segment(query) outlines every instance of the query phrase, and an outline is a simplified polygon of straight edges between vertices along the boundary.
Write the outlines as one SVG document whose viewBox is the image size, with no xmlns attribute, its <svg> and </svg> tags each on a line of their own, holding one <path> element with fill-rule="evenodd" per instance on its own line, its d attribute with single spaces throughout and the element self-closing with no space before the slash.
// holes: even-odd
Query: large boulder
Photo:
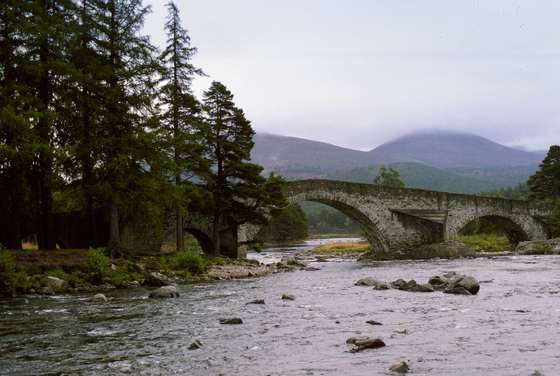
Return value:
<svg viewBox="0 0 560 376">
<path fill-rule="evenodd" d="M 366 277 L 359 280 L 355 283 L 355 285 L 360 286 L 373 286 L 375 287 L 388 285 L 385 281 L 375 278 L 370 277 Z"/>
<path fill-rule="evenodd" d="M 473 295 L 477 294 L 480 288 L 479 282 L 475 278 L 471 276 L 460 276 L 453 279 L 449 282 L 449 286 L 443 292 L 446 293 L 465 294 L 464 290 L 468 291 L 469 294 Z"/>
<path fill-rule="evenodd" d="M 178 291 L 175 286 L 165 286 L 161 287 L 156 290 L 152 291 L 149 295 L 149 298 L 178 298 L 180 295 Z"/>
<path fill-rule="evenodd" d="M 517 246 L 514 253 L 522 255 L 547 254 L 560 254 L 560 239 L 551 239 L 549 240 L 520 242 Z"/>
<path fill-rule="evenodd" d="M 146 285 L 155 286 L 175 286 L 176 284 L 170 279 L 164 275 L 160 273 L 156 272 L 150 272 L 146 277 L 144 281 L 145 286 Z"/>
<path fill-rule="evenodd" d="M 405 361 L 401 361 L 400 363 L 392 365 L 389 369 L 390 371 L 403 374 L 408 372 L 409 370 L 409 368 L 406 362 Z"/>
<path fill-rule="evenodd" d="M 51 276 L 47 276 L 46 285 L 51 288 L 54 292 L 64 292 L 68 290 L 68 283 L 65 281 L 56 277 Z"/>
<path fill-rule="evenodd" d="M 412 291 L 415 285 L 416 287 L 417 283 L 415 280 L 411 280 L 407 282 L 402 284 L 398 287 L 399 290 L 408 291 Z"/>
</svg>

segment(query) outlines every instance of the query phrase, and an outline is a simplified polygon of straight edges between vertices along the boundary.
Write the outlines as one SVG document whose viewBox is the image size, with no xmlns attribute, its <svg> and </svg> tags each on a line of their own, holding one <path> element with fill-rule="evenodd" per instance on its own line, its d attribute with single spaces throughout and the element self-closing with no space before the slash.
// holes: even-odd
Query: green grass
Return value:
<svg viewBox="0 0 560 376">
<path fill-rule="evenodd" d="M 343 254 L 348 255 L 356 255 L 356 256 L 369 251 L 370 247 L 369 243 L 365 242 L 340 242 L 336 243 L 325 244 L 317 247 L 314 250 L 315 253 L 323 255 L 329 255 L 334 256 Z"/>
<path fill-rule="evenodd" d="M 455 239 L 463 243 L 467 246 L 474 249 L 478 252 L 498 252 L 511 251 L 511 246 L 509 240 L 505 236 L 497 235 L 481 234 L 476 235 L 468 236 L 460 236 Z"/>
</svg>

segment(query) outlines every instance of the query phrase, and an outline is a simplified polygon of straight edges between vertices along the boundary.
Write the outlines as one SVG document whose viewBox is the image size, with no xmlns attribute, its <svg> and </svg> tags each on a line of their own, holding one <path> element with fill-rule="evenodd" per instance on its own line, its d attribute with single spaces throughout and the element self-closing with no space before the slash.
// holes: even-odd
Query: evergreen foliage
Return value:
<svg viewBox="0 0 560 376">
<path fill-rule="evenodd" d="M 345 215 L 334 208 L 327 205 L 315 202 L 310 202 L 306 201 L 298 204 L 302 209 L 308 220 L 308 224 L 309 228 L 314 229 L 339 228 L 343 227 L 350 228 L 356 228 L 357 226 L 352 220 Z"/>
<path fill-rule="evenodd" d="M 390 167 L 388 171 L 386 167 L 382 166 L 379 170 L 379 175 L 374 177 L 373 182 L 374 185 L 378 185 L 399 188 L 404 188 L 405 184 L 400 178 L 399 172 Z"/>
<path fill-rule="evenodd" d="M 196 176 L 207 174 L 209 165 L 204 157 L 205 152 L 201 143 L 203 124 L 200 115 L 202 109 L 201 105 L 192 93 L 190 86 L 194 75 L 204 75 L 203 71 L 196 68 L 189 62 L 196 51 L 196 47 L 190 47 L 190 38 L 186 30 L 182 28 L 178 7 L 172 2 L 168 2 L 167 7 L 169 12 L 165 26 L 168 38 L 166 47 L 160 56 L 163 70 L 161 80 L 160 97 L 161 105 L 164 110 L 160 117 L 163 128 L 162 138 L 166 140 L 169 146 L 167 147 L 173 155 L 173 164 L 172 169 L 176 191 L 177 249 L 181 251 L 184 247 L 184 236 L 182 215 L 190 201 L 188 198 L 195 196 L 197 187 L 190 181 Z"/>
<path fill-rule="evenodd" d="M 306 239 L 307 235 L 308 222 L 305 213 L 299 205 L 291 205 L 285 209 L 275 217 L 274 217 L 269 225 L 261 230 L 260 236 L 264 236 L 282 242 Z"/>
<path fill-rule="evenodd" d="M 236 107 L 233 101 L 233 94 L 221 83 L 214 81 L 208 91 L 204 92 L 203 97 L 205 121 L 207 126 L 203 141 L 208 150 L 206 157 L 212 165 L 211 173 L 205 177 L 205 189 L 212 193 L 212 200 L 208 204 L 205 210 L 213 216 L 213 236 L 214 242 L 213 255 L 218 256 L 220 252 L 223 229 L 226 220 L 232 220 L 237 224 L 248 223 L 263 226 L 269 224 L 269 216 L 273 216 L 287 205 L 282 192 L 282 186 L 285 180 L 271 174 L 268 179 L 262 176 L 262 166 L 250 163 L 250 152 L 254 145 L 253 138 L 255 133 L 242 110 Z"/>
<path fill-rule="evenodd" d="M 560 145 L 551 146 L 547 155 L 539 166 L 539 170 L 533 175 L 532 174 L 527 182 L 530 190 L 529 199 L 537 200 L 541 200 L 548 202 L 556 203 L 556 210 L 550 219 L 550 226 L 553 237 L 560 237 Z"/>
<path fill-rule="evenodd" d="M 554 145 L 551 146 L 547 155 L 539 166 L 539 168 L 535 174 L 531 175 L 527 183 L 530 189 L 529 199 L 542 200 L 555 203 L 560 202 L 560 146 Z"/>
</svg>

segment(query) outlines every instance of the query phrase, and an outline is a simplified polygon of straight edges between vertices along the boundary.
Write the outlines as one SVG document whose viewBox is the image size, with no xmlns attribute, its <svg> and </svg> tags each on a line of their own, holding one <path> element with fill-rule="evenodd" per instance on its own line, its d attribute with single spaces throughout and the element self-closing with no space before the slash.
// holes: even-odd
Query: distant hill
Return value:
<svg viewBox="0 0 560 376">
<path fill-rule="evenodd" d="M 403 180 L 408 187 L 420 187 L 425 189 L 463 193 L 476 193 L 509 186 L 514 186 L 525 181 L 538 169 L 538 165 L 547 154 L 532 153 L 506 147 L 472 134 L 438 132 L 413 134 L 386 143 L 368 152 L 359 151 L 305 139 L 258 133 L 254 137 L 255 145 L 252 151 L 252 161 L 263 166 L 266 174 L 273 171 L 289 180 L 316 178 L 370 183 L 378 170 L 378 166 L 391 166 L 401 173 Z"/>
<path fill-rule="evenodd" d="M 265 167 L 265 171 L 276 171 L 288 168 L 300 168 L 305 167 L 327 171 L 351 167 L 356 167 L 376 164 L 383 165 L 402 161 L 419 162 L 412 157 L 392 156 L 384 153 L 368 152 L 361 151 L 340 147 L 325 143 L 292 137 L 287 137 L 263 133 L 257 133 L 253 139 L 255 143 L 251 156 L 253 162 Z"/>
<path fill-rule="evenodd" d="M 473 134 L 438 132 L 419 133 L 406 136 L 386 143 L 370 151 L 377 155 L 381 153 L 390 155 L 403 161 L 412 158 L 422 163 L 441 168 L 493 166 L 516 166 L 537 164 L 541 162 L 545 155 L 537 153 L 533 153 L 507 147 Z"/>
<path fill-rule="evenodd" d="M 496 166 L 476 169 L 470 168 L 457 168 L 461 174 L 455 171 L 446 170 L 423 164 L 407 162 L 399 162 L 387 166 L 399 172 L 401 178 L 407 188 L 414 188 L 421 187 L 422 189 L 455 193 L 476 194 L 506 187 L 514 187 L 521 182 L 526 182 L 530 175 L 538 169 L 537 165 L 511 167 L 507 166 Z M 379 166 L 364 166 L 353 168 L 336 170 L 326 175 L 324 179 L 363 183 L 372 183 L 374 177 L 378 174 Z"/>
</svg>

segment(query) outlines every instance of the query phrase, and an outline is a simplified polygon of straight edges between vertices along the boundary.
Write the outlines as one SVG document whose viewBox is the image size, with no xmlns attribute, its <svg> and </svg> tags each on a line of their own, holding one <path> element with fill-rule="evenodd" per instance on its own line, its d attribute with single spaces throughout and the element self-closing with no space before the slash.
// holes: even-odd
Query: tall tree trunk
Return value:
<svg viewBox="0 0 560 376">
<path fill-rule="evenodd" d="M 184 239 L 183 220 L 183 216 L 181 211 L 178 207 L 177 212 L 177 251 L 183 251 L 184 249 Z"/>
<path fill-rule="evenodd" d="M 10 199 L 8 200 L 10 207 L 10 218 L 8 224 L 7 235 L 9 238 L 4 245 L 9 249 L 15 249 L 22 250 L 22 235 L 21 231 L 22 209 L 23 204 L 22 191 L 23 187 L 21 183 L 21 179 L 20 175 L 22 171 L 17 172 L 17 169 L 14 165 L 16 161 L 12 161 L 9 165 L 7 176 L 10 177 L 10 182 L 11 186 Z"/>
<path fill-rule="evenodd" d="M 220 234 L 221 220 L 221 214 L 219 210 L 216 210 L 214 214 L 213 223 L 213 243 L 212 256 L 216 256 L 214 257 L 220 256 L 221 240 Z"/>
<path fill-rule="evenodd" d="M 122 249 L 119 230 L 118 215 L 118 210 L 116 201 L 112 197 L 109 206 L 110 212 L 110 216 L 109 241 L 107 246 L 107 250 L 109 253 L 111 258 L 117 258 Z"/>
</svg>

